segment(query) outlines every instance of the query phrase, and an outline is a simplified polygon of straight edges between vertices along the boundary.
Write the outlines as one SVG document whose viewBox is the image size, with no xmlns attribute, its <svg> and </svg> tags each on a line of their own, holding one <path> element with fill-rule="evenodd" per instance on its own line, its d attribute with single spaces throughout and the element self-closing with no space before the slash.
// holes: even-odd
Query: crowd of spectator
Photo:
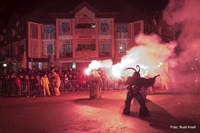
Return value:
<svg viewBox="0 0 200 133">
<path fill-rule="evenodd" d="M 53 86 L 54 77 L 52 73 L 52 69 L 24 69 L 22 68 L 17 71 L 13 71 L 11 70 L 7 72 L 2 74 L 0 80 L 0 95 L 5 96 L 19 95 L 34 96 L 43 96 L 43 93 L 41 83 L 41 78 L 46 74 L 50 82 L 50 91 L 51 95 L 54 95 Z M 88 90 L 90 86 L 90 81 L 87 75 L 85 75 L 83 71 L 75 69 L 69 68 L 65 68 L 67 69 L 58 69 L 58 73 L 60 77 L 61 81 L 60 90 L 61 92 L 76 91 Z M 112 81 L 110 78 L 109 80 L 103 72 L 101 74 L 103 81 L 104 84 L 103 89 L 106 90 L 111 89 L 115 89 L 119 86 L 118 82 Z"/>
</svg>

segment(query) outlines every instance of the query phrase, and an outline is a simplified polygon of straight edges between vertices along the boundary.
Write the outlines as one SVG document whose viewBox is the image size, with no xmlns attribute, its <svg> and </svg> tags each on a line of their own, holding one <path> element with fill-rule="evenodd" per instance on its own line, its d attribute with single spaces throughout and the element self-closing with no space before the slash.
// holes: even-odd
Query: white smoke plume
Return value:
<svg viewBox="0 0 200 133">
<path fill-rule="evenodd" d="M 200 6 L 200 0 L 170 0 L 164 12 L 164 20 L 169 24 L 171 28 L 177 32 L 176 36 L 177 38 L 176 42 L 163 43 L 161 39 L 158 35 L 148 35 L 140 34 L 135 40 L 138 45 L 130 49 L 122 58 L 120 62 L 114 65 L 111 59 L 104 61 L 95 61 L 91 62 L 91 66 L 99 64 L 98 66 L 107 70 L 107 74 L 112 74 L 116 76 L 126 76 L 130 75 L 133 71 L 124 71 L 125 68 L 130 67 L 134 67 L 134 69 L 136 65 L 141 65 L 141 74 L 145 76 L 145 75 L 152 76 L 159 74 L 164 74 L 168 73 L 169 83 L 169 89 L 180 89 L 184 90 L 196 88 L 197 82 L 200 82 L 199 78 L 200 70 L 200 51 L 199 53 L 200 45 L 200 19 L 199 15 L 200 11 L 199 4 Z M 176 54 L 174 54 L 175 48 L 176 46 Z"/>
<path fill-rule="evenodd" d="M 162 43 L 162 42 L 161 38 L 157 35 L 156 34 L 148 35 L 140 34 L 135 40 L 138 45 L 138 46 L 131 48 L 123 58 L 121 63 L 123 64 L 123 62 L 127 62 L 125 67 L 135 67 L 138 63 L 141 67 L 145 67 L 148 76 L 154 76 L 158 74 L 161 74 L 164 68 L 163 69 L 163 65 L 164 65 L 167 63 L 168 59 L 174 55 L 174 48 L 176 47 L 176 43 L 174 42 L 166 43 Z"/>
<path fill-rule="evenodd" d="M 176 59 L 178 64 L 179 64 L 173 71 L 175 78 L 179 80 L 176 81 L 177 88 L 179 88 L 186 89 L 184 88 L 194 89 L 198 77 L 198 73 L 200 69 L 199 67 L 200 53 L 199 51 L 200 47 L 200 17 L 199 15 L 200 11 L 199 4 L 200 6 L 200 1 L 198 0 L 170 0 L 165 10 L 164 14 L 164 18 L 168 24 L 172 27 L 177 31 L 179 31 L 179 33 L 177 41 L 179 48 L 179 55 Z"/>
<path fill-rule="evenodd" d="M 135 41 L 138 45 L 131 48 L 131 49 L 127 51 L 126 55 L 124 55 L 119 63 L 113 64 L 112 60 L 98 61 L 94 60 L 89 64 L 89 68 L 93 69 L 96 68 L 102 68 L 106 70 L 108 75 L 110 76 L 110 74 L 114 76 L 115 77 L 125 77 L 129 76 L 134 72 L 130 70 L 124 71 L 128 67 L 136 67 L 136 65 L 140 65 L 141 69 L 141 75 L 144 76 L 154 76 L 158 74 L 162 74 L 165 69 L 165 64 L 168 63 L 168 59 L 174 55 L 174 48 L 176 47 L 176 43 L 174 42 L 166 43 L 162 43 L 161 39 L 158 35 L 154 34 L 150 35 L 139 34 Z"/>
</svg>

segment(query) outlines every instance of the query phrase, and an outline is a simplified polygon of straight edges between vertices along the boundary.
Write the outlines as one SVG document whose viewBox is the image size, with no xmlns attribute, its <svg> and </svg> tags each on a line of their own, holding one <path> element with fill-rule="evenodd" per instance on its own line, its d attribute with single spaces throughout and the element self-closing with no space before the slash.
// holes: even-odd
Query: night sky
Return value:
<svg viewBox="0 0 200 133">
<path fill-rule="evenodd" d="M 18 13 L 22 15 L 30 12 L 42 6 L 47 7 L 51 10 L 55 10 L 60 7 L 58 6 L 64 7 L 62 6 L 66 4 L 66 5 L 74 7 L 83 1 L 85 1 L 83 0 L 40 0 L 0 0 L 0 20 L 5 21 L 7 21 L 10 17 L 13 12 L 14 12 Z M 162 10 L 167 5 L 168 1 L 169 0 L 85 0 L 86 2 L 90 3 L 90 2 L 98 4 L 98 3 L 102 5 L 102 7 L 105 6 L 105 8 L 113 9 L 117 10 L 119 7 L 121 3 L 119 2 L 123 2 L 125 1 L 136 7 L 142 11 L 146 12 L 158 10 Z M 114 7 L 113 5 L 114 3 Z"/>
</svg>

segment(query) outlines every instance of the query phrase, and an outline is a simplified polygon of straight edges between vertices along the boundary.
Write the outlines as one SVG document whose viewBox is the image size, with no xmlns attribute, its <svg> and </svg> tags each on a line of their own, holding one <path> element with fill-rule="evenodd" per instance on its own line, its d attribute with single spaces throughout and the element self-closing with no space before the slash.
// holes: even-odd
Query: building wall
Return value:
<svg viewBox="0 0 200 133">
<path fill-rule="evenodd" d="M 60 17 L 55 17 L 53 22 L 45 23 L 39 20 L 44 18 L 32 19 L 28 19 L 24 22 L 16 21 L 16 27 L 12 27 L 3 31 L 1 35 L 0 46 L 0 53 L 8 59 L 12 61 L 15 57 L 22 53 L 19 52 L 23 45 L 25 50 L 27 54 L 27 59 L 31 68 L 35 64 L 39 64 L 35 66 L 48 67 L 52 66 L 63 67 L 68 67 L 74 64 L 78 67 L 82 64 L 86 65 L 93 60 L 102 60 L 111 59 L 115 62 L 119 62 L 121 58 L 125 55 L 128 50 L 136 45 L 135 41 L 135 37 L 140 33 L 150 34 L 153 33 L 157 33 L 162 36 L 165 32 L 165 38 L 169 39 L 168 38 L 167 29 L 162 28 L 158 25 L 151 24 L 151 22 L 142 20 L 125 22 L 116 22 L 115 18 L 106 16 L 107 17 L 97 17 L 95 13 L 84 6 L 74 13 L 74 18 Z M 18 38 L 19 34 L 20 35 L 26 38 L 20 39 Z M 26 22 L 26 27 L 22 27 Z M 13 39 L 9 38 L 13 37 Z"/>
<path fill-rule="evenodd" d="M 28 22 L 28 57 L 33 58 L 46 58 L 48 57 L 44 55 L 44 50 L 42 44 L 42 34 L 41 32 L 42 24 L 37 23 L 33 22 Z"/>
<path fill-rule="evenodd" d="M 121 57 L 126 54 L 127 50 L 134 46 L 134 39 L 136 35 L 143 31 L 143 21 L 134 22 L 130 23 L 115 23 L 113 18 L 96 18 L 94 13 L 89 10 L 85 7 L 84 7 L 76 13 L 74 18 L 56 18 L 56 24 L 45 24 L 32 22 L 28 22 L 28 57 L 33 58 L 48 58 L 51 66 L 64 67 L 68 64 L 73 64 L 75 63 L 80 64 L 80 62 L 90 62 L 93 60 L 102 60 L 111 59 L 114 61 L 120 61 Z M 55 29 L 52 27 L 55 26 Z"/>
</svg>

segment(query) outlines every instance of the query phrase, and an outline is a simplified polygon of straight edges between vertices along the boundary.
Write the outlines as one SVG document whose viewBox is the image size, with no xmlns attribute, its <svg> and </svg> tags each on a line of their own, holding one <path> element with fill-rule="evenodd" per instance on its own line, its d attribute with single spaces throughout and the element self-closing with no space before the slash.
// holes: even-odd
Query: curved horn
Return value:
<svg viewBox="0 0 200 133">
<path fill-rule="evenodd" d="M 129 67 L 124 70 L 130 69 L 135 71 L 136 72 L 137 72 L 135 68 Z"/>
<path fill-rule="evenodd" d="M 153 77 L 155 77 L 155 78 L 161 75 L 159 74 Z"/>
<path fill-rule="evenodd" d="M 138 71 L 136 72 L 140 73 L 140 66 L 138 65 L 136 65 L 136 68 L 138 68 Z"/>
</svg>

